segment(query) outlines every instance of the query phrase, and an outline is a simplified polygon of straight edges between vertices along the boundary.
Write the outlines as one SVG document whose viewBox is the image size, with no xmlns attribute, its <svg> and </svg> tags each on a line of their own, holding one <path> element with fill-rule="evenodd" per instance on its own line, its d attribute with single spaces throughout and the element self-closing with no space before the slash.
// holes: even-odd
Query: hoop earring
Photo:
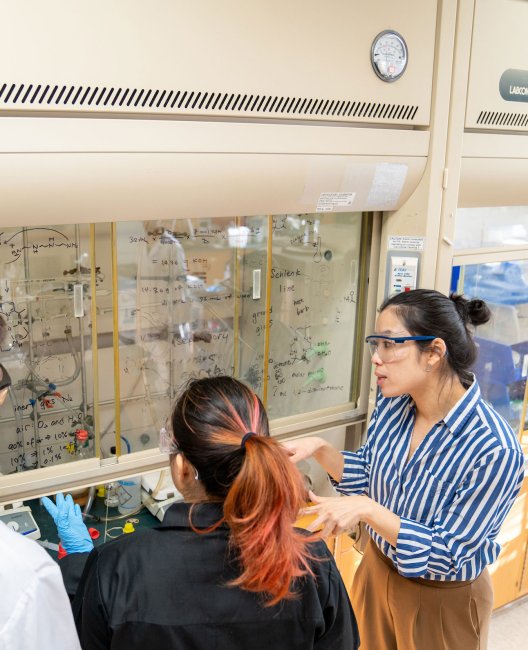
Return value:
<svg viewBox="0 0 528 650">
<path fill-rule="evenodd" d="M 427 364 L 424 370 L 427 374 L 428 373 L 432 371 L 432 366 L 429 364 Z"/>
</svg>

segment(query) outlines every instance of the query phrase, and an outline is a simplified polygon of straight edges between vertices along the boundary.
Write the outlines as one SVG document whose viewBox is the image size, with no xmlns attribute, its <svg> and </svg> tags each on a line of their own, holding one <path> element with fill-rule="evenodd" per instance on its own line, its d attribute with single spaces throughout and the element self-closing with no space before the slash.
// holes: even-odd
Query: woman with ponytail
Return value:
<svg viewBox="0 0 528 650">
<path fill-rule="evenodd" d="M 419 289 L 390 296 L 381 306 L 374 333 L 367 337 L 378 388 L 377 405 L 371 417 L 366 444 L 356 452 L 339 452 L 321 438 L 309 437 L 287 444 L 293 463 L 312 456 L 327 470 L 337 490 L 346 496 L 314 499 L 317 504 L 310 510 L 318 515 L 312 527 L 322 527 L 325 536 L 354 528 L 360 521 L 365 523 L 370 538 L 352 587 L 352 601 L 358 620 L 363 650 L 485 650 L 494 594 L 486 565 L 493 563 L 501 552 L 496 536 L 520 489 L 524 475 L 524 459 L 520 443 L 510 426 L 481 398 L 479 386 L 471 370 L 478 353 L 471 329 L 490 320 L 490 311 L 482 300 L 469 300 L 455 293 L 448 297 L 434 290 Z"/>
<path fill-rule="evenodd" d="M 174 483 L 185 499 L 169 508 L 160 527 L 125 536 L 92 550 L 86 561 L 86 553 L 69 553 L 61 562 L 68 585 L 81 563 L 87 563 L 72 604 L 83 649 L 157 649 L 280 650 L 306 649 L 355 650 L 359 645 L 356 623 L 344 585 L 326 545 L 293 525 L 307 497 L 303 479 L 284 448 L 269 436 L 267 413 L 258 397 L 241 382 L 226 376 L 192 381 L 174 405 L 170 426 L 163 429 L 159 447 L 170 455 L 170 468 Z"/>
</svg>

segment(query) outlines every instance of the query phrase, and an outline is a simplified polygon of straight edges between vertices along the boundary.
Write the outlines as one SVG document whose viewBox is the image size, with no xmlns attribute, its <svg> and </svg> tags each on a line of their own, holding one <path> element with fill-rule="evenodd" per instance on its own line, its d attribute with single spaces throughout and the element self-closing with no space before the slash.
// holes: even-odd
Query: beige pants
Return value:
<svg viewBox="0 0 528 650">
<path fill-rule="evenodd" d="M 490 576 L 486 568 L 477 579 L 471 581 L 441 582 L 419 579 L 408 579 L 399 575 L 388 558 L 381 553 L 371 539 L 355 576 L 351 594 L 353 607 L 357 618 L 361 640 L 361 650 L 485 650 L 487 646 L 487 635 L 493 600 L 493 593 Z"/>
</svg>

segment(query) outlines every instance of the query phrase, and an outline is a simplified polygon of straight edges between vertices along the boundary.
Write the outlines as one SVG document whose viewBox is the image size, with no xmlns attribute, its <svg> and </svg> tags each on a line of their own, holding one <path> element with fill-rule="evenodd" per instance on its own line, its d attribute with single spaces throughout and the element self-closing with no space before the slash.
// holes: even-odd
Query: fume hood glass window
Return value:
<svg viewBox="0 0 528 650">
<path fill-rule="evenodd" d="M 58 464 L 94 455 L 93 398 L 90 356 L 91 345 L 90 328 L 90 304 L 93 290 L 89 254 L 89 227 L 73 225 L 25 228 L 6 228 L 0 234 L 0 310 L 8 326 L 8 334 L 1 351 L 1 362 L 11 376 L 11 384 L 5 402 L 0 408 L 0 473 L 5 474 Z M 96 276 L 96 284 L 103 279 L 99 271 Z"/>
<path fill-rule="evenodd" d="M 267 221 L 263 218 L 215 218 L 119 223 L 117 227 L 119 282 L 118 308 L 119 318 L 119 372 L 121 388 L 121 453 L 158 446 L 157 433 L 170 412 L 171 404 L 188 381 L 194 378 L 234 375 L 251 383 L 258 393 L 262 391 L 263 336 L 252 342 L 251 355 L 246 349 L 248 345 L 241 316 L 242 304 L 247 298 L 256 313 L 265 310 L 265 264 L 267 244 Z M 101 439 L 101 450 L 105 456 L 114 437 L 105 435 L 115 429 L 112 405 L 101 409 L 101 419 L 107 423 Z M 257 281 L 245 261 L 256 256 L 259 260 L 261 293 L 253 292 L 253 283 Z M 251 357 L 257 366 L 245 369 L 241 366 L 241 357 Z"/>
<path fill-rule="evenodd" d="M 301 414 L 350 403 L 357 313 L 358 275 L 361 235 L 361 214 L 263 216 L 117 223 L 120 410 L 121 452 L 134 451 L 157 446 L 157 433 L 169 413 L 171 404 L 190 378 L 232 374 L 250 385 L 266 401 L 270 419 Z M 106 399 L 101 407 L 101 455 L 110 454 L 116 430 L 113 405 Z M 112 377 L 101 372 L 101 397 L 112 389 Z"/>
<path fill-rule="evenodd" d="M 349 402 L 351 398 L 358 297 L 361 230 L 361 213 L 340 213 L 336 214 L 309 214 L 274 216 L 272 220 L 272 251 L 270 335 L 268 379 L 268 408 L 270 417 L 274 418 L 311 412 Z M 261 315 L 256 323 L 263 324 L 265 319 Z"/>
<path fill-rule="evenodd" d="M 455 249 L 495 248 L 499 247 L 522 246 L 528 245 L 528 206 L 505 206 L 503 207 L 477 208 L 458 208 L 456 215 L 455 238 Z"/>
<path fill-rule="evenodd" d="M 504 262 L 476 264 L 453 267 L 451 290 L 464 293 L 467 297 L 484 299 L 492 312 L 492 319 L 487 323 L 476 328 L 475 333 L 479 354 L 474 370 L 484 398 L 507 420 L 515 431 L 526 430 L 528 422 L 521 425 L 525 396 L 526 380 L 528 373 L 528 260 L 522 260 Z"/>
<path fill-rule="evenodd" d="M 12 380 L 0 414 L 0 472 L 5 474 L 98 456 L 107 457 L 154 448 L 175 398 L 191 378 L 232 375 L 249 384 L 266 403 L 271 419 L 303 415 L 308 421 L 315 411 L 350 405 L 355 357 L 362 218 L 361 214 L 311 214 L 131 222 L 4 229 L 0 237 L 0 310 L 9 326 L 1 360 Z"/>
</svg>

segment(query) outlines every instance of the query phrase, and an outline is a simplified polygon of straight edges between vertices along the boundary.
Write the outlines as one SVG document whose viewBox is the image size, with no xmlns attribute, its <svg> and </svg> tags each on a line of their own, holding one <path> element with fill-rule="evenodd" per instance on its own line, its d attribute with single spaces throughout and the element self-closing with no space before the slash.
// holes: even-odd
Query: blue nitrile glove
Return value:
<svg viewBox="0 0 528 650">
<path fill-rule="evenodd" d="M 47 497 L 42 497 L 41 502 L 44 506 L 55 522 L 62 545 L 68 553 L 77 553 L 90 552 L 93 548 L 93 543 L 87 528 L 83 521 L 80 506 L 74 503 L 71 495 L 69 493 L 65 499 L 62 493 L 56 494 L 56 503 Z"/>
</svg>

